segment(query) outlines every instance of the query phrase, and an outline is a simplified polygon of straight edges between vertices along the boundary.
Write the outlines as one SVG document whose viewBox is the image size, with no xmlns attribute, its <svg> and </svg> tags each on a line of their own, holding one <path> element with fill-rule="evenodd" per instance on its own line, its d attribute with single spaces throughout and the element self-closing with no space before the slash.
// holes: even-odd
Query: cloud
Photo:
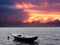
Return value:
<svg viewBox="0 0 60 45">
<path fill-rule="evenodd" d="M 7 7 L 9 8 L 5 7 L 0 7 L 0 21 L 19 21 L 27 19 L 28 15 L 22 11 L 24 10 L 22 9 L 15 9 L 11 8 Z"/>
<path fill-rule="evenodd" d="M 43 14 L 44 13 L 44 14 L 51 13 L 51 14 L 54 14 L 57 15 L 57 14 L 60 14 L 60 0 L 0 0 L 0 21 L 22 21 L 23 20 L 23 21 L 29 18 L 30 15 L 27 14 L 31 14 L 31 15 L 35 13 L 36 15 L 39 14 L 40 15 L 40 13 L 39 12 L 41 12 Z M 19 5 L 18 5 L 19 8 L 16 7 L 17 2 Z M 37 12 L 33 12 L 33 11 L 37 11 Z M 26 11 L 27 9 L 28 11 Z M 24 10 L 25 10 L 25 11 Z M 32 14 L 31 13 L 32 13 Z M 47 15 L 46 15 L 47 16 Z M 58 16 L 57 17 L 58 17 Z"/>
<path fill-rule="evenodd" d="M 60 0 L 0 0 L 0 8 L 2 6 L 6 6 L 6 5 L 10 6 L 15 6 L 15 3 L 19 3 L 20 4 L 24 3 L 29 4 L 27 3 L 35 5 L 36 6 L 32 8 L 33 10 L 33 8 L 41 10 L 44 10 L 49 11 L 47 10 L 51 11 L 49 10 L 55 11 L 53 10 L 58 11 L 60 11 Z M 28 4 L 28 6 L 29 6 L 29 5 Z M 13 8 L 14 8 L 15 7 L 13 7 Z"/>
<path fill-rule="evenodd" d="M 31 8 L 34 9 L 46 11 L 60 11 L 60 0 L 16 0 L 15 4 L 16 2 L 20 4 L 25 3 L 27 4 L 29 3 L 35 6 Z M 29 6 L 30 5 L 28 5 L 28 6 Z"/>
<path fill-rule="evenodd" d="M 14 0 L 0 0 L 0 5 L 13 5 Z"/>
</svg>

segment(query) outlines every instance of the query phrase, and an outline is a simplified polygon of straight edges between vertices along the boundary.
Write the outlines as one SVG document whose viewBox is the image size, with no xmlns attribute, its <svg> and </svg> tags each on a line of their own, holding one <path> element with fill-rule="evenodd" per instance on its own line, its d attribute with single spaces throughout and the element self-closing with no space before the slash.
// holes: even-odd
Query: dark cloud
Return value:
<svg viewBox="0 0 60 45">
<path fill-rule="evenodd" d="M 56 12 L 59 11 L 60 12 L 60 0 L 0 0 L 0 25 L 2 21 L 7 21 L 4 23 L 4 26 L 6 22 L 8 22 L 8 21 L 16 22 L 17 21 L 18 22 L 18 21 L 21 21 L 26 19 L 28 19 L 28 15 L 27 15 L 27 12 L 25 12 L 23 11 L 24 9 L 21 8 L 19 9 L 15 7 L 15 3 L 19 3 L 19 4 L 25 3 L 27 4 L 30 3 L 33 4 L 36 7 L 28 8 L 32 10 L 41 10 L 41 11 L 47 11 L 48 12 L 48 11 L 56 11 Z M 25 25 L 21 24 L 21 25 L 23 25 L 23 26 L 29 26 L 29 25 L 32 26 L 33 25 L 33 26 L 36 26 L 37 25 L 37 26 L 43 26 L 40 23 L 39 24 L 37 24 L 38 22 L 33 22 L 32 24 L 29 24 L 27 23 L 27 24 L 24 24 Z M 59 25 L 60 26 L 59 24 L 60 24 L 59 22 L 60 22 L 60 21 L 56 22 L 56 24 L 58 24 L 57 26 Z M 55 24 L 53 21 L 52 24 L 54 23 L 53 27 Z M 51 23 L 46 24 L 47 25 L 49 26 L 48 24 L 51 24 Z M 20 24 L 21 22 L 19 22 Z M 11 23 L 11 22 L 10 22 Z M 34 23 L 34 24 L 33 23 Z M 58 24 L 59 23 L 59 24 Z M 15 25 L 15 24 L 14 25 Z M 44 25 L 45 25 L 45 24 Z"/>
<path fill-rule="evenodd" d="M 16 1 L 18 0 L 0 0 L 0 21 L 20 21 L 26 19 L 27 19 L 27 14 L 23 12 L 23 9 L 17 9 L 14 5 L 15 2 L 19 2 L 21 0 Z"/>
<path fill-rule="evenodd" d="M 60 27 L 60 20 L 57 19 L 57 20 L 50 22 L 45 23 L 35 22 L 33 21 L 32 23 L 28 23 L 16 22 L 0 22 L 0 27 Z"/>
<path fill-rule="evenodd" d="M 2 21 L 6 20 L 4 21 L 20 21 L 26 19 L 27 19 L 27 14 L 23 12 L 23 9 L 15 9 L 4 7 L 0 7 L 0 22 L 2 19 Z"/>
<path fill-rule="evenodd" d="M 0 5 L 13 5 L 14 1 L 15 0 L 0 0 Z"/>
</svg>

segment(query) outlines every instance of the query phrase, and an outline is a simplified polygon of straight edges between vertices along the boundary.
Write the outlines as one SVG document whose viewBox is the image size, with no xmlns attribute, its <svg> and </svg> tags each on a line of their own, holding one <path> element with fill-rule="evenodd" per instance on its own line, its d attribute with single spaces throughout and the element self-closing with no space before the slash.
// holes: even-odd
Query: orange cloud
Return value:
<svg viewBox="0 0 60 45">
<path fill-rule="evenodd" d="M 22 20 L 22 22 L 26 23 L 26 22 L 30 22 L 30 23 L 34 21 L 38 21 L 42 23 L 51 22 L 51 21 L 54 21 L 54 20 L 59 19 L 60 20 L 60 12 L 58 11 L 53 10 L 53 8 L 50 7 L 48 2 L 45 1 L 43 1 L 43 3 L 40 3 L 40 5 L 39 6 L 37 6 L 31 3 L 25 3 L 24 2 L 20 4 L 20 3 L 17 3 L 15 4 L 16 8 L 22 8 L 23 9 L 23 12 L 27 13 L 27 15 L 29 16 L 28 19 L 25 20 Z M 31 8 L 35 8 L 38 7 L 38 8 L 49 9 L 48 11 L 47 10 L 37 10 L 37 9 L 31 9 Z M 49 7 L 51 8 L 49 9 Z M 58 4 L 55 4 L 58 5 Z M 54 4 L 53 4 L 54 5 Z M 51 5 L 52 6 L 52 5 Z M 47 8 L 46 7 L 47 7 Z M 52 10 L 51 10 L 52 9 Z M 50 10 L 50 11 L 49 10 Z"/>
<path fill-rule="evenodd" d="M 28 19 L 23 21 L 24 22 L 29 22 L 38 21 L 42 23 L 50 22 L 55 20 L 58 19 L 60 20 L 60 15 L 58 14 L 45 11 L 36 10 L 26 9 L 25 8 L 24 12 L 28 12 L 27 15 L 28 13 L 29 17 Z"/>
<path fill-rule="evenodd" d="M 30 3 L 26 3 L 22 2 L 24 3 L 19 4 L 21 3 L 15 3 L 16 8 L 24 8 L 22 9 L 29 8 L 33 8 L 34 6 L 34 5 Z"/>
</svg>

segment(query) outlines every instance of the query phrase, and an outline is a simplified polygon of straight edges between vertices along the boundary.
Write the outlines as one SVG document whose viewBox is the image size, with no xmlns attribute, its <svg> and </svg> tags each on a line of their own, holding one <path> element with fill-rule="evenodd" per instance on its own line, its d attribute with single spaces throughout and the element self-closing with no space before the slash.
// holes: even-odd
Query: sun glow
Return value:
<svg viewBox="0 0 60 45">
<path fill-rule="evenodd" d="M 24 12 L 28 12 L 27 15 L 28 13 L 29 17 L 28 19 L 23 21 L 25 24 L 25 22 L 29 22 L 38 21 L 42 23 L 50 22 L 55 20 L 58 19 L 60 20 L 60 18 L 59 14 L 56 14 L 52 13 L 52 14 L 48 12 L 44 11 L 36 10 L 31 10 L 27 9 L 25 10 L 24 11 Z"/>
<path fill-rule="evenodd" d="M 60 13 L 59 12 L 55 12 L 54 10 L 54 12 L 50 11 L 38 10 L 34 10 L 29 8 L 37 7 L 36 6 L 30 3 L 20 3 L 22 4 L 17 3 L 15 4 L 16 8 L 22 8 L 23 10 L 23 12 L 27 13 L 28 17 L 29 15 L 28 19 L 24 20 L 21 21 L 24 23 L 28 22 L 31 23 L 34 21 L 37 22 L 37 21 L 41 23 L 44 23 L 54 21 L 57 19 L 59 19 L 60 21 Z M 44 4 L 47 6 L 47 3 Z"/>
<path fill-rule="evenodd" d="M 15 3 L 16 8 L 21 8 L 25 9 L 26 8 L 30 8 L 34 7 L 34 5 L 30 3 L 20 3 L 22 4 L 18 3 Z"/>
</svg>

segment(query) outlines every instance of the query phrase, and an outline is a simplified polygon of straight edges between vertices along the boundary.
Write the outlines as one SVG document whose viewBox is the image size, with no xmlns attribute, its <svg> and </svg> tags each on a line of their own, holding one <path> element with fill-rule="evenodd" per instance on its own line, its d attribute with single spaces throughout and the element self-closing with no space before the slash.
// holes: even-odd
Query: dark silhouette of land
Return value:
<svg viewBox="0 0 60 45">
<path fill-rule="evenodd" d="M 57 19 L 57 20 L 50 22 L 45 23 L 41 23 L 37 21 L 38 22 L 33 21 L 32 23 L 23 23 L 18 21 L 14 22 L 13 20 L 13 22 L 9 21 L 0 21 L 0 27 L 60 27 L 60 20 Z"/>
</svg>

